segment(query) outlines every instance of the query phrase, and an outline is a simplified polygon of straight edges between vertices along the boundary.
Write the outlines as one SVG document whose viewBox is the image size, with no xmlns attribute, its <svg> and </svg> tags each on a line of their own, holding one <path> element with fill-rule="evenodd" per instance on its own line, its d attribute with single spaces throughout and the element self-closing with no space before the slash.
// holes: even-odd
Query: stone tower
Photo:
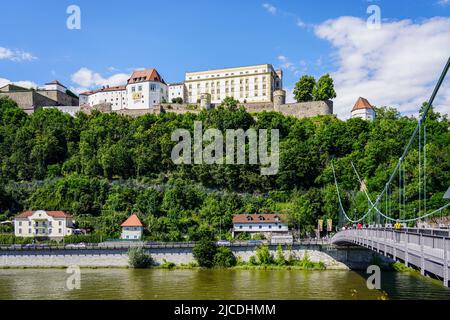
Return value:
<svg viewBox="0 0 450 320">
<path fill-rule="evenodd" d="M 211 95 L 208 93 L 202 93 L 200 97 L 200 105 L 201 109 L 205 109 L 207 110 L 211 109 Z"/>
<path fill-rule="evenodd" d="M 276 90 L 275 92 L 274 90 L 273 96 L 274 110 L 276 111 L 280 111 L 280 107 L 285 104 L 286 104 L 286 91 L 284 90 Z"/>
</svg>

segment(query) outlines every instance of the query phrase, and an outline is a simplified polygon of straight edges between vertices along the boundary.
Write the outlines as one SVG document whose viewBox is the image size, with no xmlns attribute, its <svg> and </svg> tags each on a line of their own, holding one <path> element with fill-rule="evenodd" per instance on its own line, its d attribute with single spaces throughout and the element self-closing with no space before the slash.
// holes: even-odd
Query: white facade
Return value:
<svg viewBox="0 0 450 320">
<path fill-rule="evenodd" d="M 65 93 L 67 89 L 66 87 L 57 81 L 56 80 L 46 84 L 42 87 L 39 88 L 39 90 L 50 91 L 59 91 Z"/>
<path fill-rule="evenodd" d="M 257 214 L 247 215 L 243 214 L 241 215 L 237 215 L 233 217 L 233 233 L 239 232 L 262 233 L 287 233 L 289 230 L 287 221 L 285 215 L 271 214 Z"/>
<path fill-rule="evenodd" d="M 143 227 L 137 226 L 131 226 L 129 227 L 122 227 L 121 239 L 126 240 L 139 240 L 142 238 L 143 232 Z"/>
<path fill-rule="evenodd" d="M 127 93 L 125 85 L 120 87 L 106 87 L 99 90 L 84 93 L 80 94 L 80 101 L 79 99 L 80 106 L 93 106 L 106 103 L 111 104 L 112 110 L 120 110 L 126 108 L 127 104 Z"/>
<path fill-rule="evenodd" d="M 282 80 L 283 75 L 281 70 L 275 71 L 272 65 L 268 64 L 249 66 L 186 73 L 185 84 L 187 92 L 188 103 L 198 103 L 202 93 L 209 93 L 211 96 L 211 102 L 214 104 L 219 104 L 227 97 L 231 97 L 242 102 L 273 102 L 273 92 L 282 88 L 283 83 Z"/>
<path fill-rule="evenodd" d="M 91 91 L 80 94 L 80 106 L 88 106 L 92 107 L 101 104 L 111 104 L 112 110 L 114 111 L 126 109 L 150 109 L 168 100 L 168 87 L 155 69 L 136 71 L 130 77 L 126 86 L 106 87 L 99 90 Z"/>
<path fill-rule="evenodd" d="M 233 225 L 234 227 L 234 231 L 237 232 L 287 232 L 289 231 L 288 226 L 286 223 L 278 223 L 274 222 L 276 223 L 237 223 Z"/>
<path fill-rule="evenodd" d="M 71 216 L 65 214 L 60 212 L 55 212 L 39 210 L 34 212 L 26 212 L 19 215 L 14 219 L 14 231 L 16 237 L 43 237 L 52 239 L 60 239 L 65 236 L 73 234 L 73 230 L 74 222 Z"/>
<path fill-rule="evenodd" d="M 183 103 L 187 102 L 186 93 L 186 91 L 184 83 L 177 83 L 173 84 L 169 84 L 168 87 L 168 103 L 172 103 L 172 100 L 178 98 L 179 98 L 183 99 Z"/>
<path fill-rule="evenodd" d="M 127 84 L 127 105 L 125 109 L 150 109 L 168 100 L 168 92 L 167 85 L 163 83 L 155 81 L 148 81 L 132 84 Z"/>
<path fill-rule="evenodd" d="M 375 120 L 375 112 L 373 109 L 369 108 L 365 109 L 360 109 L 352 111 L 352 118 L 360 118 L 364 120 L 371 121 Z"/>
<path fill-rule="evenodd" d="M 43 107 L 43 109 L 56 109 L 63 113 L 68 114 L 73 117 L 75 117 L 76 113 L 80 111 L 82 109 L 78 106 L 45 106 L 47 107 Z"/>
</svg>

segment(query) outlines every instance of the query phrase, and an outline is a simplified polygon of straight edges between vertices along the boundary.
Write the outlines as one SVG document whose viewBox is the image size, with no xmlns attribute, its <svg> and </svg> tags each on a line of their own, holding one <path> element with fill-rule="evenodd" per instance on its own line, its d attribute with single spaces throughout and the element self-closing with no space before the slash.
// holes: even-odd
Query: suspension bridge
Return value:
<svg viewBox="0 0 450 320">
<path fill-rule="evenodd" d="M 349 228 L 343 228 L 330 240 L 335 245 L 356 245 L 364 247 L 403 263 L 407 266 L 419 269 L 423 275 L 430 274 L 441 278 L 445 286 L 449 287 L 450 233 L 449 226 L 445 229 L 438 229 L 420 228 L 420 223 L 427 219 L 441 215 L 450 207 L 450 201 L 446 204 L 439 208 L 429 209 L 427 201 L 427 133 L 426 122 L 428 114 L 447 74 L 450 67 L 450 58 L 449 58 L 428 102 L 423 111 L 405 149 L 383 189 L 373 201 L 365 184 L 354 164 L 350 164 L 368 204 L 368 210 L 360 214 L 349 215 L 344 207 L 335 166 L 331 163 L 339 205 L 341 220 L 340 224 L 354 226 Z M 407 206 L 407 171 L 406 158 L 410 151 L 418 145 L 418 211 L 415 207 L 414 212 L 409 212 L 411 206 Z"/>
</svg>

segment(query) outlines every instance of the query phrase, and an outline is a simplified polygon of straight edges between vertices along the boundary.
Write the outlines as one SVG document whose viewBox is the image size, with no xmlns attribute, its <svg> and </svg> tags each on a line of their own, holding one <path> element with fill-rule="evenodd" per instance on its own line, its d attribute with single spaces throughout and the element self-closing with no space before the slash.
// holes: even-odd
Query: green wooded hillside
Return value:
<svg viewBox="0 0 450 320">
<path fill-rule="evenodd" d="M 372 123 L 357 119 L 344 121 L 328 116 L 300 120 L 273 112 L 257 114 L 253 116 L 229 101 L 222 107 L 195 115 L 191 114 L 177 115 L 173 114 L 147 115 L 136 118 L 114 114 L 96 113 L 91 115 L 81 114 L 74 118 L 54 110 L 38 110 L 29 117 L 9 99 L 0 97 L 0 222 L 25 209 L 64 210 L 74 215 L 80 227 L 89 227 L 108 237 L 117 236 L 121 222 L 132 212 L 138 212 L 146 225 L 149 238 L 157 240 L 197 240 L 203 235 L 225 233 L 231 226 L 232 214 L 273 212 L 289 214 L 294 229 L 300 222 L 302 232 L 312 231 L 318 218 L 338 219 L 339 213 L 330 161 L 334 161 L 346 208 L 351 215 L 360 216 L 367 208 L 367 201 L 359 186 L 350 163 L 354 162 L 366 182 L 372 198 L 383 188 L 417 123 L 417 119 L 404 117 L 390 107 L 377 109 L 377 120 Z M 280 129 L 280 168 L 277 176 L 260 176 L 260 166 L 216 165 L 173 165 L 170 152 L 176 143 L 171 141 L 172 131 L 181 127 L 193 131 L 194 121 L 202 121 L 204 130 L 209 128 L 228 129 Z M 450 124 L 448 119 L 433 112 L 427 121 L 428 208 L 438 208 L 446 203 L 442 198 L 450 183 Z M 418 205 L 418 146 L 408 155 L 406 179 L 407 215 L 411 216 Z M 397 214 L 395 200 L 392 214 Z"/>
</svg>

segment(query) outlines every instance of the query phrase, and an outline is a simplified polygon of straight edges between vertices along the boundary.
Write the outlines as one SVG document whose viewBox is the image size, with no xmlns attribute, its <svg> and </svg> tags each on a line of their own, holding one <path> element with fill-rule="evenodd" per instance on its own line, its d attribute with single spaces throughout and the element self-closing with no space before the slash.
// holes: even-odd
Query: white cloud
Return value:
<svg viewBox="0 0 450 320">
<path fill-rule="evenodd" d="M 31 53 L 19 50 L 12 50 L 7 48 L 1 47 L 0 48 L 0 60 L 8 60 L 17 62 L 24 61 L 30 61 L 36 59 L 38 59 L 31 54 Z"/>
<path fill-rule="evenodd" d="M 437 3 L 437 4 L 442 6 L 446 6 L 450 4 L 450 0 L 439 0 Z"/>
<path fill-rule="evenodd" d="M 272 14 L 276 14 L 277 12 L 277 8 L 272 5 L 268 3 L 264 3 L 263 6 L 264 9 L 268 12 Z"/>
<path fill-rule="evenodd" d="M 2 78 L 0 78 L 0 87 L 2 87 L 11 83 L 21 87 L 28 88 L 37 88 L 38 86 L 37 84 L 32 81 L 25 80 L 23 81 L 14 81 L 14 82 L 8 79 Z"/>
<path fill-rule="evenodd" d="M 435 18 L 417 23 L 407 20 L 392 22 L 384 22 L 379 30 L 369 30 L 366 25 L 366 21 L 353 17 L 342 17 L 327 21 L 316 27 L 315 32 L 317 36 L 328 41 L 333 45 L 335 52 L 332 56 L 339 67 L 333 75 L 338 96 L 335 100 L 335 113 L 344 118 L 348 117 L 354 103 L 359 96 L 365 97 L 373 104 L 379 106 L 386 105 L 398 107 L 400 111 L 406 114 L 416 113 L 422 103 L 428 99 L 437 80 L 448 58 L 450 50 L 450 18 Z M 450 88 L 444 88 L 439 94 L 435 104 L 436 110 L 449 114 Z"/>
<path fill-rule="evenodd" d="M 71 76 L 71 79 L 74 83 L 83 88 L 90 88 L 94 87 L 107 86 L 107 85 L 112 86 L 124 85 L 126 83 L 130 76 L 129 74 L 119 73 L 106 78 L 101 75 L 85 67 L 80 69 Z"/>
<path fill-rule="evenodd" d="M 113 66 L 111 66 L 106 69 L 110 72 L 119 72 L 120 70 Z"/>
<path fill-rule="evenodd" d="M 290 59 L 283 55 L 279 55 L 277 58 L 280 64 L 279 67 L 285 70 L 287 70 L 291 72 L 296 76 L 298 76 L 307 71 L 307 65 L 306 61 L 302 60 L 297 63 L 292 62 Z"/>
<path fill-rule="evenodd" d="M 307 27 L 307 24 L 301 20 L 299 18 L 296 23 L 297 26 L 301 28 L 303 28 Z"/>
</svg>

